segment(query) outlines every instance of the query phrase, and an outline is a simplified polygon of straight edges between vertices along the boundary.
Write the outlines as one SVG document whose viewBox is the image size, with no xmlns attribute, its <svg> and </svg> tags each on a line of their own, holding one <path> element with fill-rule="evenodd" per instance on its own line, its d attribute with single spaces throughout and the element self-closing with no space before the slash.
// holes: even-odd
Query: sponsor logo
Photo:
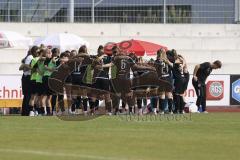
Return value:
<svg viewBox="0 0 240 160">
<path fill-rule="evenodd" d="M 224 95 L 224 81 L 209 81 L 207 84 L 207 100 L 219 100 L 223 99 Z"/>
<path fill-rule="evenodd" d="M 237 80 L 232 83 L 232 98 L 239 102 L 240 102 L 240 79 Z"/>
</svg>

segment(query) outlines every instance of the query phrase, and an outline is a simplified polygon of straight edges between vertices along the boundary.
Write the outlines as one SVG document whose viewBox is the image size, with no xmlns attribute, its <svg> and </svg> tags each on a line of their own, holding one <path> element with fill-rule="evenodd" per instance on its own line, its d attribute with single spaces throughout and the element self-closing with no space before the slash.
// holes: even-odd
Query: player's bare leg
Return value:
<svg viewBox="0 0 240 160">
<path fill-rule="evenodd" d="M 160 92 L 159 99 L 159 110 L 160 114 L 164 114 L 164 107 L 165 101 L 164 103 L 165 99 L 165 92 Z"/>
<path fill-rule="evenodd" d="M 105 105 L 106 109 L 108 115 L 112 115 L 112 103 L 110 94 L 105 94 L 104 97 L 105 101 Z"/>
<path fill-rule="evenodd" d="M 46 103 L 47 99 L 47 95 L 42 95 L 40 98 L 40 103 L 41 101 L 40 106 L 41 106 L 40 109 L 40 113 L 38 114 L 46 115 L 47 113 L 47 107 L 46 109 L 47 105 Z"/>
<path fill-rule="evenodd" d="M 66 84 L 65 87 L 67 99 L 68 111 L 68 113 L 72 114 L 73 113 L 72 110 L 73 99 L 72 94 L 72 90 L 71 92 L 72 88 L 71 84 Z"/>
<path fill-rule="evenodd" d="M 134 110 L 133 110 L 135 106 L 135 98 L 133 96 L 133 92 L 132 91 L 124 95 L 126 96 L 126 101 L 128 105 L 129 109 L 127 110 L 129 110 L 129 114 L 133 114 L 134 112 Z"/>
<path fill-rule="evenodd" d="M 170 114 L 173 114 L 173 96 L 172 92 L 166 92 L 166 94 L 168 105 L 168 109 Z"/>
<path fill-rule="evenodd" d="M 50 95 L 48 95 L 46 99 L 46 109 L 47 115 L 51 115 L 51 110 L 50 112 L 51 108 L 50 110 L 51 103 L 51 100 L 52 96 Z"/>
<path fill-rule="evenodd" d="M 34 112 L 33 109 L 34 111 L 35 102 L 37 98 L 37 94 L 32 94 L 30 99 L 29 104 L 30 111 L 29 116 L 34 116 Z"/>
<path fill-rule="evenodd" d="M 87 89 L 82 89 L 83 105 L 83 111 L 84 115 L 87 115 L 88 111 L 88 100 L 87 93 Z"/>
</svg>

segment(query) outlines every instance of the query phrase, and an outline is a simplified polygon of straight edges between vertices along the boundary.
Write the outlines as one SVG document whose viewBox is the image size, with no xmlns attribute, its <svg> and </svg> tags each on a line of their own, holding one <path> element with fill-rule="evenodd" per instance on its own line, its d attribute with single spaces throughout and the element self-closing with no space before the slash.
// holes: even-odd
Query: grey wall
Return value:
<svg viewBox="0 0 240 160">
<path fill-rule="evenodd" d="M 118 42 L 123 40 L 132 39 L 132 38 L 137 39 L 145 40 L 161 44 L 166 46 L 170 49 L 174 48 L 187 59 L 191 73 L 195 65 L 202 62 L 211 61 L 218 59 L 223 61 L 223 68 L 214 73 L 228 74 L 235 73 L 240 74 L 239 65 L 240 67 L 240 25 L 236 24 L 230 25 L 200 25 L 196 24 L 176 25 L 150 24 L 71 24 L 63 23 L 65 24 L 49 23 L 0 23 L 0 30 L 12 30 L 33 38 L 33 39 L 53 33 L 62 32 L 74 33 L 84 38 L 90 42 L 90 52 L 95 54 L 98 45 L 107 43 L 108 42 Z M 18 68 L 20 61 L 26 54 L 26 50 L 14 48 L 12 49 L 6 49 L 0 50 L 0 56 L 4 58 L 0 58 L 0 74 L 12 74 L 19 73 Z"/>
</svg>

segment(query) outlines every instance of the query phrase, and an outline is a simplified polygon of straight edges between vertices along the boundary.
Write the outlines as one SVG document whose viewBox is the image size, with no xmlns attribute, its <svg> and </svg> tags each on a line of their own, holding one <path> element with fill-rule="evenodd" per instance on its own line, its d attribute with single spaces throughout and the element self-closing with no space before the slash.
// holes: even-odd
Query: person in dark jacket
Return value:
<svg viewBox="0 0 240 160">
<path fill-rule="evenodd" d="M 222 62 L 218 60 L 217 60 L 212 63 L 208 62 L 206 62 L 196 65 L 194 71 L 193 76 L 192 83 L 196 92 L 198 98 L 197 99 L 196 106 L 197 104 L 198 108 L 199 110 L 201 105 L 202 108 L 202 112 L 207 113 L 208 113 L 206 110 L 206 87 L 205 83 L 208 76 L 209 76 L 213 69 L 220 69 L 222 65 Z"/>
</svg>

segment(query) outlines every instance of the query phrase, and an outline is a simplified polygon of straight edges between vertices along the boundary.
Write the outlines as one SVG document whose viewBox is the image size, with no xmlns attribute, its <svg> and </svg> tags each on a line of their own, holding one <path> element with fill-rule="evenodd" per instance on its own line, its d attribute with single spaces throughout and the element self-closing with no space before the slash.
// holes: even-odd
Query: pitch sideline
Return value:
<svg viewBox="0 0 240 160">
<path fill-rule="evenodd" d="M 128 160 L 126 159 L 119 158 L 113 157 L 107 157 L 99 156 L 87 155 L 79 154 L 65 153 L 61 153 L 55 152 L 53 153 L 45 151 L 28 150 L 11 149 L 1 149 L 0 147 L 0 152 L 11 153 L 20 153 L 31 154 L 44 156 L 48 156 L 63 157 L 81 158 L 84 158 L 96 160 Z"/>
</svg>

